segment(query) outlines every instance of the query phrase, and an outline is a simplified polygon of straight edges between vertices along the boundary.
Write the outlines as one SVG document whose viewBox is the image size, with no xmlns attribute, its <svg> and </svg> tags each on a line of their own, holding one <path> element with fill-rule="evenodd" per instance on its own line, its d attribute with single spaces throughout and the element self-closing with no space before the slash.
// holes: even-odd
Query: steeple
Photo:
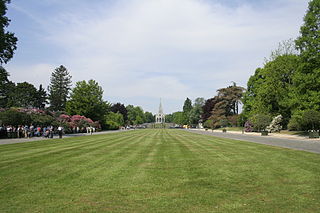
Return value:
<svg viewBox="0 0 320 213">
<path fill-rule="evenodd" d="M 159 110 L 158 114 L 163 114 L 163 109 L 161 99 L 160 97 L 160 101 Z"/>
</svg>

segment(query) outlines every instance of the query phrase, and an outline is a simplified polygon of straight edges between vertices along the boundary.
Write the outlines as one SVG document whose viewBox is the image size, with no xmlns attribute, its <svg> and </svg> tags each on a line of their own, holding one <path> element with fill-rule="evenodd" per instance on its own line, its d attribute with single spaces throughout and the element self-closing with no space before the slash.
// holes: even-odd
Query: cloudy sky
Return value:
<svg viewBox="0 0 320 213">
<path fill-rule="evenodd" d="M 94 79 L 103 87 L 105 100 L 113 103 L 118 102 L 142 106 L 145 111 L 157 112 L 160 97 L 162 99 L 165 112 L 169 113 L 180 110 L 186 97 L 193 99 L 197 97 L 209 98 L 214 96 L 219 88 L 229 86 L 233 80 L 243 87 L 256 68 L 262 66 L 265 58 L 277 47 L 279 42 L 297 37 L 309 0 L 89 0 L 14 0 L 9 6 L 8 16 L 12 20 L 9 28 L 19 39 L 18 48 L 14 57 L 5 67 L 10 73 L 10 79 L 16 82 L 26 81 L 36 85 L 43 84 L 48 85 L 52 71 L 61 64 L 67 67 L 74 81 Z"/>
</svg>

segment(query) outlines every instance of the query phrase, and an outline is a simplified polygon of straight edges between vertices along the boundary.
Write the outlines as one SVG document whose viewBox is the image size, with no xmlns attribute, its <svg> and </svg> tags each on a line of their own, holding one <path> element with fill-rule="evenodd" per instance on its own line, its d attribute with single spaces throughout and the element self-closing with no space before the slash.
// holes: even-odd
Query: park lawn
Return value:
<svg viewBox="0 0 320 213">
<path fill-rule="evenodd" d="M 132 130 L 128 132 L 31 142 L 20 144 L 0 145 L 0 212 L 187 212 L 314 212 L 320 212 L 320 155 L 312 153 L 262 145 L 258 144 L 195 134 L 181 130 Z"/>
</svg>

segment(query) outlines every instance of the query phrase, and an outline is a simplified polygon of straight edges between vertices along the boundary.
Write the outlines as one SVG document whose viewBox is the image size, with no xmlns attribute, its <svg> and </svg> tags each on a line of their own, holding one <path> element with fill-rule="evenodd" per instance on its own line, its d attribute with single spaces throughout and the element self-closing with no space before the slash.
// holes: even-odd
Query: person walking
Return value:
<svg viewBox="0 0 320 213">
<path fill-rule="evenodd" d="M 58 132 L 59 138 L 62 138 L 62 135 L 63 127 L 59 126 L 58 128 Z"/>
</svg>

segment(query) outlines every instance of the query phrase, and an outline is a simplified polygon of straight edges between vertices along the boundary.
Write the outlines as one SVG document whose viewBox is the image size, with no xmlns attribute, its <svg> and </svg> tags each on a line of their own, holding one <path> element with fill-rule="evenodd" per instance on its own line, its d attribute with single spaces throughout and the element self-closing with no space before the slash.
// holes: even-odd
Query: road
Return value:
<svg viewBox="0 0 320 213">
<path fill-rule="evenodd" d="M 190 130 L 184 130 L 191 132 L 199 134 L 208 135 L 214 136 L 222 138 L 226 138 L 238 140 L 251 142 L 268 145 L 286 148 L 298 150 L 301 150 L 320 154 L 320 140 L 318 139 L 313 139 L 301 138 L 299 139 L 281 138 L 273 136 L 265 136 L 251 135 L 243 134 L 225 133 L 219 132 L 203 131 L 188 129 Z"/>
</svg>

